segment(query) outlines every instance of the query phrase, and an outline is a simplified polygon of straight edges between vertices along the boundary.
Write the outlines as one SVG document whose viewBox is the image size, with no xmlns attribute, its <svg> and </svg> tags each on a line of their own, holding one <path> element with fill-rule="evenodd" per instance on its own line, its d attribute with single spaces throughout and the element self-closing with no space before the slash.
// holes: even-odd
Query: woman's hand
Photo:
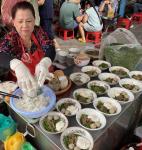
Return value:
<svg viewBox="0 0 142 150">
<path fill-rule="evenodd" d="M 53 78 L 52 74 L 48 72 L 50 71 L 48 70 L 51 65 L 52 62 L 51 62 L 50 58 L 46 57 L 42 59 L 39 63 L 40 64 L 37 64 L 35 71 L 35 75 L 37 79 L 38 83 L 38 84 L 40 87 L 43 86 L 44 83 L 46 79 L 51 80 L 49 79 Z"/>
<path fill-rule="evenodd" d="M 10 61 L 10 68 L 14 71 L 17 78 L 17 81 L 20 88 L 24 91 L 29 91 L 35 89 L 37 89 L 37 83 L 27 67 L 25 65 L 23 62 L 17 59 L 14 59 Z"/>
</svg>

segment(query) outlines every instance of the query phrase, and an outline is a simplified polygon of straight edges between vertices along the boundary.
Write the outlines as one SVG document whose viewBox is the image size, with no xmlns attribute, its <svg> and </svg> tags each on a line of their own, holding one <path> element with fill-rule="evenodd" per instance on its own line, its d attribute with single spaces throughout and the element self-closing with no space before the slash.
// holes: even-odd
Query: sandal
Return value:
<svg viewBox="0 0 142 150">
<path fill-rule="evenodd" d="M 86 43 L 86 40 L 84 40 L 81 38 L 77 39 L 81 42 Z"/>
</svg>

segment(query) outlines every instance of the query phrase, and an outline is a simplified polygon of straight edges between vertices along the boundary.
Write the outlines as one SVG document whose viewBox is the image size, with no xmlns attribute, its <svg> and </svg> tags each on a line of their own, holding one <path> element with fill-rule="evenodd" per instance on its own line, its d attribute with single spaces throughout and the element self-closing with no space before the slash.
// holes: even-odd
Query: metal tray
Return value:
<svg viewBox="0 0 142 150">
<path fill-rule="evenodd" d="M 98 131 L 89 131 L 92 136 L 93 136 L 94 142 L 94 150 L 109 150 L 116 149 L 121 140 L 123 139 L 128 132 L 133 130 L 138 122 L 141 114 L 141 108 L 142 102 L 141 104 L 142 95 L 138 95 L 133 102 L 128 103 L 124 105 L 122 105 L 122 110 L 120 114 L 116 116 L 110 117 L 106 117 L 107 121 L 106 127 Z M 33 124 L 33 126 L 35 130 L 35 138 L 31 138 L 32 141 L 38 150 L 63 150 L 63 149 L 60 142 L 60 134 L 56 135 L 54 135 L 48 134 L 43 132 L 40 127 L 38 122 Z M 12 117 L 18 124 L 18 130 L 24 133 L 26 128 L 26 125 L 30 122 L 14 111 L 9 104 L 7 104 L 9 113 Z M 76 121 L 75 117 L 68 117 L 69 123 L 69 127 L 74 126 L 79 126 Z M 72 97 L 72 95 L 73 91 L 77 88 L 73 83 L 71 90 L 61 96 L 63 97 Z M 71 67 L 67 70 L 66 75 L 68 75 L 73 72 L 79 71 L 81 69 L 73 67 L 71 69 Z M 92 104 L 85 106 L 86 107 L 94 108 Z"/>
<path fill-rule="evenodd" d="M 122 111 L 119 115 L 112 117 L 106 117 L 107 121 L 107 124 L 105 128 L 99 131 L 89 131 L 93 137 L 94 139 L 94 149 L 97 150 L 109 150 L 114 149 L 129 130 L 135 127 L 135 126 L 138 121 L 137 119 L 139 118 L 138 116 L 140 111 L 141 105 L 141 100 L 142 96 L 139 96 L 135 101 L 123 106 L 122 107 Z M 54 135 L 48 134 L 43 132 L 40 127 L 38 122 L 34 124 L 33 124 L 35 131 L 35 138 L 32 138 L 32 140 L 38 149 L 39 150 L 48 150 L 46 149 L 55 150 L 63 150 L 63 149 L 60 142 L 60 134 L 58 135 Z M 23 117 L 15 112 L 14 111 L 9 104 L 7 104 L 9 112 L 13 119 L 18 123 L 18 130 L 24 133 L 26 128 L 26 126 L 29 122 Z M 75 117 L 69 117 L 69 126 L 78 126 Z M 89 107 L 92 107 L 90 104 Z"/>
</svg>

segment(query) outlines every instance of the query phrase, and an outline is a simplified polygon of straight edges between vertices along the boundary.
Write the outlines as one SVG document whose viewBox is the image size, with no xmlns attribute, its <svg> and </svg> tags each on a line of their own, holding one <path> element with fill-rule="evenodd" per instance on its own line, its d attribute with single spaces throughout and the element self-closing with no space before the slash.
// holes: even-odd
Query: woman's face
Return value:
<svg viewBox="0 0 142 150">
<path fill-rule="evenodd" d="M 26 10 L 22 9 L 18 9 L 16 13 L 15 18 L 14 17 L 13 22 L 14 26 L 21 37 L 29 36 L 30 38 L 32 31 L 33 33 L 35 23 L 35 19 L 32 13 L 29 9 L 24 9 Z"/>
</svg>

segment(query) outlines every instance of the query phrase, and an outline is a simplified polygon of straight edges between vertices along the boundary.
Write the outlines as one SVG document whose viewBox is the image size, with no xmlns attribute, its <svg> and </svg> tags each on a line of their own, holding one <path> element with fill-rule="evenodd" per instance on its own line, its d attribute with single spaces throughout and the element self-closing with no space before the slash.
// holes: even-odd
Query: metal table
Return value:
<svg viewBox="0 0 142 150">
<path fill-rule="evenodd" d="M 138 121 L 140 113 L 141 105 L 141 100 L 142 96 L 140 95 L 135 98 L 135 101 L 129 103 L 124 105 L 120 105 L 122 106 L 122 110 L 120 114 L 116 116 L 110 117 L 106 117 L 107 122 L 106 126 L 102 129 L 98 131 L 89 131 L 93 137 L 94 139 L 94 150 L 111 150 L 116 149 L 116 148 L 122 139 L 128 132 L 129 130 L 133 129 Z M 34 143 L 36 146 L 38 150 L 63 150 L 63 149 L 60 142 L 60 134 L 56 135 L 47 134 L 42 131 L 38 123 L 36 123 L 32 125 L 35 127 L 36 137 L 31 139 Z M 18 124 L 18 128 L 20 131 L 25 132 L 25 127 L 28 122 L 20 115 L 13 111 L 13 110 L 8 103 L 8 107 L 9 113 Z M 75 117 L 70 117 L 68 118 L 69 122 L 69 127 L 74 126 L 79 126 L 76 121 Z M 75 67 L 70 67 L 65 71 L 68 75 L 73 72 L 76 72 L 80 69 Z M 69 91 L 62 96 L 62 97 L 66 97 L 68 96 L 72 97 L 72 93 L 77 87 L 73 85 L 70 91 Z M 92 103 L 88 105 L 84 107 L 87 107 L 93 108 L 93 107 Z"/>
</svg>

